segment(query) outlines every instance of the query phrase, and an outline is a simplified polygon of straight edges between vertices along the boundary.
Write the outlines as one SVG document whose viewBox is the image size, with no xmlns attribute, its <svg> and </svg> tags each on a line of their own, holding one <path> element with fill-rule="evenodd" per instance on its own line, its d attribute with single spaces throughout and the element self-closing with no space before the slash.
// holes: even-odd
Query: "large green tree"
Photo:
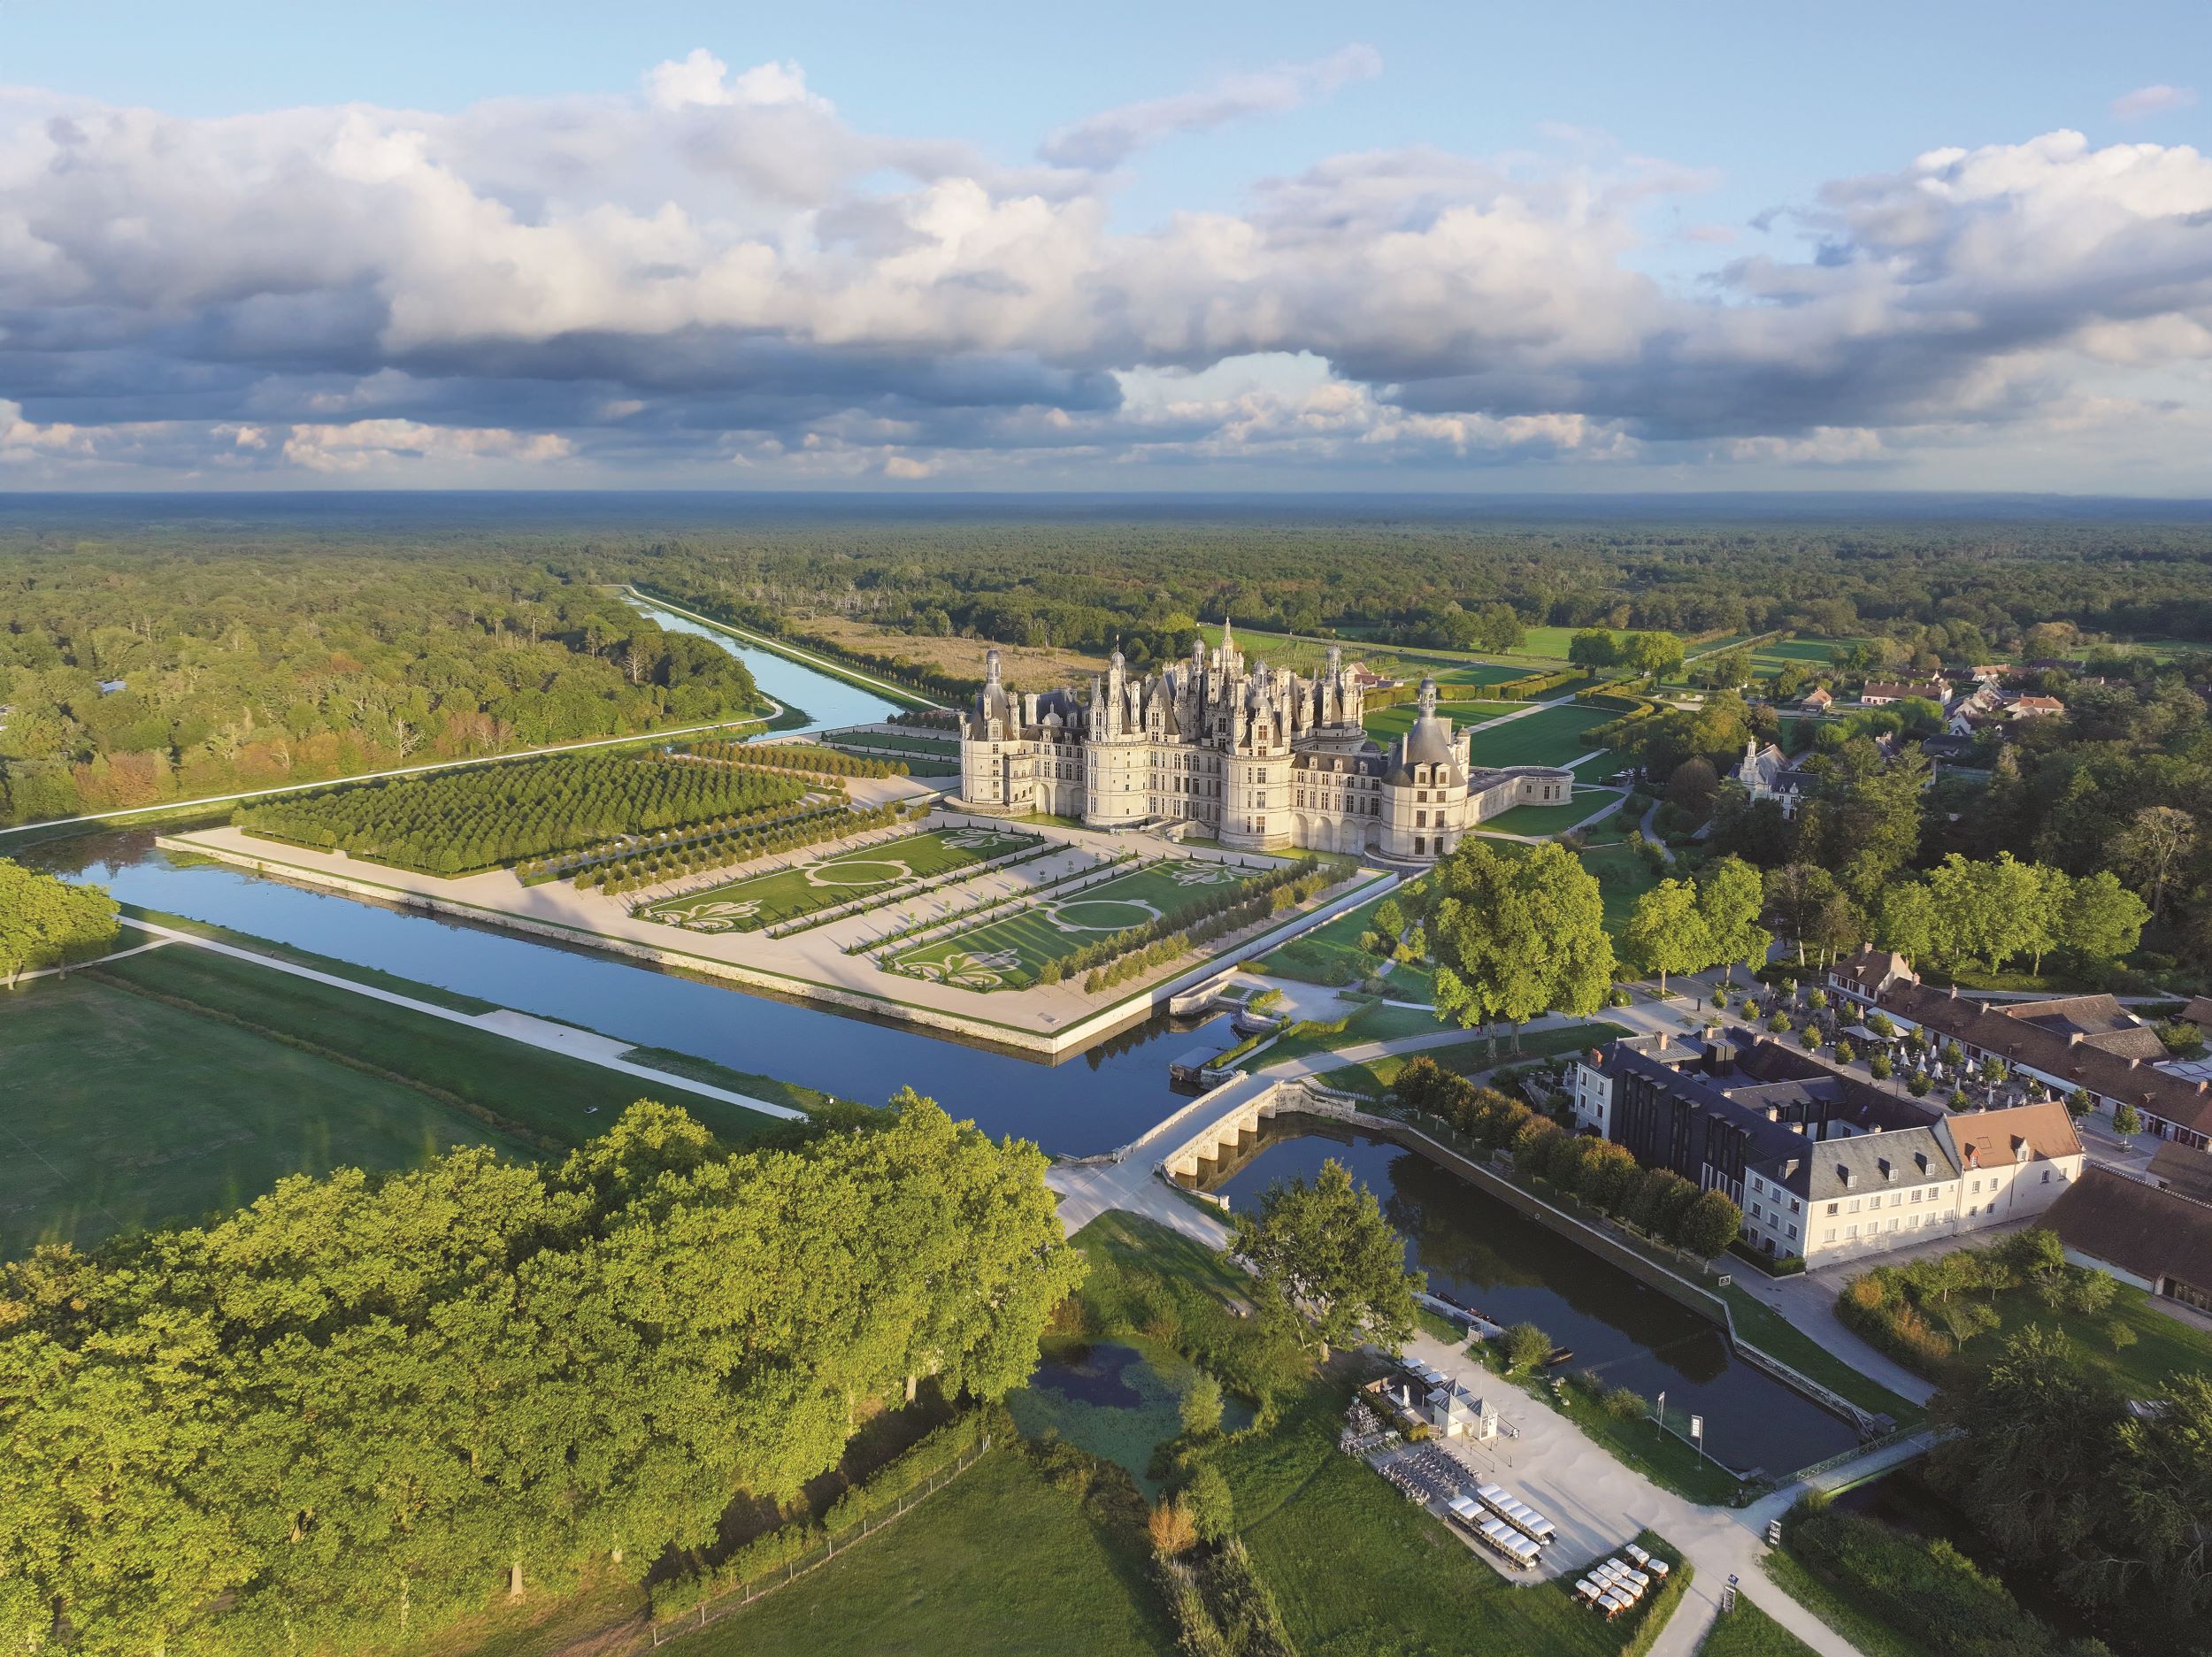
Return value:
<svg viewBox="0 0 2212 1657">
<path fill-rule="evenodd" d="M 98 956 L 112 946 L 118 932 L 118 906 L 104 887 L 71 883 L 0 857 L 0 975 L 12 988 L 21 973 Z"/>
<path fill-rule="evenodd" d="M 1698 902 L 1699 892 L 1694 880 L 1669 878 L 1639 896 L 1622 936 L 1623 952 L 1629 963 L 1642 972 L 1656 972 L 1664 995 L 1669 972 L 1692 972 L 1701 969 L 1717 958 L 1716 947 Z"/>
<path fill-rule="evenodd" d="M 1540 844 L 1517 855 L 1502 853 L 1479 839 L 1469 838 L 1444 859 L 1428 881 L 1435 904 L 1428 929 L 1432 955 L 1438 963 L 1436 1003 L 1440 1015 L 1470 1028 L 1505 1020 L 1517 1027 L 1551 1009 L 1579 1016 L 1596 1010 L 1611 984 L 1615 956 L 1603 924 L 1602 899 L 1595 879 L 1573 855 L 1555 843 Z"/>
<path fill-rule="evenodd" d="M 1310 1185 L 1302 1176 L 1269 1186 L 1254 1212 L 1236 1215 L 1231 1252 L 1250 1264 L 1264 1291 L 1307 1318 L 1319 1339 L 1330 1346 L 1348 1347 L 1368 1341 L 1394 1353 L 1412 1335 L 1416 1322 L 1415 1293 L 1426 1286 L 1423 1275 L 1405 1268 L 1403 1242 L 1386 1221 L 1372 1193 L 1356 1184 L 1342 1163 L 1330 1157 Z"/>
</svg>

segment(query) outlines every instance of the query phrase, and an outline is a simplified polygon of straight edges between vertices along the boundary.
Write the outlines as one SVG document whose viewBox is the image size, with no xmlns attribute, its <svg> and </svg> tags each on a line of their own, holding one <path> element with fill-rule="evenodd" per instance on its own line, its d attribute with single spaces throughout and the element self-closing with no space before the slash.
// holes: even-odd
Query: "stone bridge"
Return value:
<svg viewBox="0 0 2212 1657">
<path fill-rule="evenodd" d="M 1217 1162 L 1251 1147 L 1265 1120 L 1286 1111 L 1357 1122 L 1357 1097 L 1322 1086 L 1308 1078 L 1275 1079 L 1240 1077 L 1210 1091 L 1160 1125 L 1156 1144 L 1148 1134 L 1117 1155 L 1123 1159 L 1142 1147 L 1163 1173 L 1171 1178 L 1200 1181 L 1205 1163 Z"/>
</svg>

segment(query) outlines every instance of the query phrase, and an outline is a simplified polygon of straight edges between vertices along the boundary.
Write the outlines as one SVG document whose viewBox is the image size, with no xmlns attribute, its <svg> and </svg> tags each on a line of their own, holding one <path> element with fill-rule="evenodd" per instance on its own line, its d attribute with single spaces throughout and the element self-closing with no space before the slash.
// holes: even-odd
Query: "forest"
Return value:
<svg viewBox="0 0 2212 1657">
<path fill-rule="evenodd" d="M 876 1123 L 788 1148 L 732 1155 L 682 1111 L 641 1101 L 608 1133 L 552 1166 L 518 1166 L 471 1147 L 403 1174 L 293 1177 L 251 1206 L 207 1226 L 119 1239 L 88 1254 L 56 1245 L 0 1269 L 0 1433 L 10 1447 L 0 1507 L 0 1643 L 17 1652 L 232 1653 L 435 1649 L 438 1630 L 493 1599 L 561 1594 L 587 1573 L 637 1582 L 672 1552 L 708 1547 L 733 1499 L 787 1500 L 836 1463 L 865 1406 L 931 1377 L 945 1396 L 995 1400 L 1027 1378 L 1049 1313 L 1081 1277 L 1031 1145 L 991 1140 L 908 1092 Z"/>
<path fill-rule="evenodd" d="M 426 550 L 362 541 L 307 548 L 149 532 L 100 544 L 16 545 L 0 531 L 0 823 L 122 808 L 750 715 L 764 708 L 745 665 L 708 641 L 663 630 L 617 599 L 550 566 L 542 556 L 474 547 Z"/>
</svg>

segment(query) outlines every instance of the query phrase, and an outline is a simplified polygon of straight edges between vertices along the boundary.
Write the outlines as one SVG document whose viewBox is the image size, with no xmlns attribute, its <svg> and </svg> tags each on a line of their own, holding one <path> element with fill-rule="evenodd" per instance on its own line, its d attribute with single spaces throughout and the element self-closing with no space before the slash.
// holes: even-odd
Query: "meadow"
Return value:
<svg viewBox="0 0 2212 1657">
<path fill-rule="evenodd" d="M 1242 883 L 1243 878 L 1225 865 L 1179 858 L 1152 861 L 1063 897 L 1046 897 L 1010 914 L 894 955 L 887 970 L 920 978 L 979 991 L 1025 986 L 1036 981 L 1047 963 L 1133 927 L 1187 914 Z"/>
<path fill-rule="evenodd" d="M 928 831 L 808 860 L 649 902 L 638 911 L 641 917 L 703 933 L 755 931 L 975 863 L 1002 857 L 1041 843 L 1040 837 L 1009 829 L 956 827 Z"/>
</svg>

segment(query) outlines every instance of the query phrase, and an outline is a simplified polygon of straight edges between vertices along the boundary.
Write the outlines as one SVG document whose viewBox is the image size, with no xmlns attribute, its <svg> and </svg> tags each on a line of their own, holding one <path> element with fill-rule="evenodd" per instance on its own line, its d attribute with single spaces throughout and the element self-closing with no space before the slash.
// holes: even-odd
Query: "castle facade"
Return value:
<svg viewBox="0 0 2212 1657">
<path fill-rule="evenodd" d="M 1469 763 L 1470 735 L 1437 714 L 1434 680 L 1424 680 L 1415 724 L 1386 751 L 1363 731 L 1363 690 L 1331 645 L 1324 671 L 1310 679 L 1248 664 L 1225 625 L 1221 645 L 1209 651 L 1201 640 L 1187 660 L 1156 675 L 1132 677 L 1118 649 L 1084 699 L 1068 689 L 1020 695 L 1003 684 L 999 652 L 987 652 L 985 684 L 961 722 L 961 809 L 1011 817 L 1041 813 L 1077 818 L 1088 827 L 1172 826 L 1242 849 L 1313 848 L 1432 863 L 1477 824 L 1521 803 L 1559 804 L 1571 798 L 1572 772 L 1548 767 L 1475 768 Z"/>
</svg>

